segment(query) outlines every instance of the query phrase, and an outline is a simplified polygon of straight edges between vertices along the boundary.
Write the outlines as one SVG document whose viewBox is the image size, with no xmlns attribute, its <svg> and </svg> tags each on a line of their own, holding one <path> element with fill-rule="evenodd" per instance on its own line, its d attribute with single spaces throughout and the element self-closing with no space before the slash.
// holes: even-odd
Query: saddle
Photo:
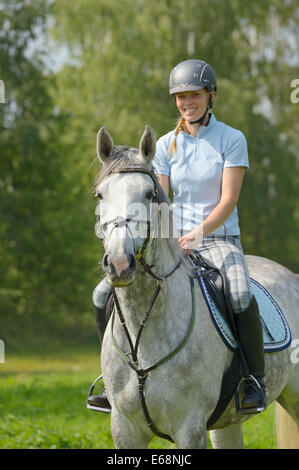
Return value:
<svg viewBox="0 0 299 470">
<path fill-rule="evenodd" d="M 232 306 L 231 305 L 229 291 L 226 279 L 224 273 L 209 261 L 208 261 L 196 251 L 191 253 L 190 257 L 199 275 L 198 277 L 203 279 L 207 290 L 210 296 L 213 300 L 218 309 L 226 320 L 230 325 L 233 331 L 235 331 Z"/>
<path fill-rule="evenodd" d="M 228 287 L 224 273 L 205 259 L 198 252 L 193 252 L 190 257 L 193 264 L 198 273 L 197 277 L 204 297 L 214 324 L 220 336 L 224 342 L 234 353 L 230 365 L 224 373 L 219 400 L 215 409 L 208 421 L 207 425 L 207 429 L 213 429 L 213 425 L 217 422 L 219 418 L 223 413 L 235 393 L 236 408 L 238 412 L 241 410 L 239 400 L 239 393 L 240 385 L 244 379 L 242 379 L 243 374 L 246 369 L 246 359 L 241 353 L 238 337 L 234 320 L 234 315 L 229 297 L 230 295 Z M 271 352 L 283 350 L 289 346 L 291 341 L 291 335 L 289 327 L 281 310 L 278 305 L 265 288 L 255 280 L 250 278 L 251 288 L 258 304 L 262 326 L 264 342 L 264 352 Z"/>
<path fill-rule="evenodd" d="M 213 322 L 220 336 L 226 345 L 234 352 L 238 347 L 238 341 L 237 334 L 234 323 L 234 314 L 231 306 L 229 288 L 224 274 L 217 268 L 207 261 L 198 253 L 192 254 L 191 257 L 193 265 L 198 272 L 198 279 L 202 293 L 207 304 Z M 291 335 L 289 326 L 282 311 L 277 303 L 266 289 L 258 282 L 254 279 L 250 278 L 250 283 L 252 292 L 258 304 L 263 333 L 264 343 L 264 352 L 277 352 L 289 347 L 291 340 Z"/>
</svg>

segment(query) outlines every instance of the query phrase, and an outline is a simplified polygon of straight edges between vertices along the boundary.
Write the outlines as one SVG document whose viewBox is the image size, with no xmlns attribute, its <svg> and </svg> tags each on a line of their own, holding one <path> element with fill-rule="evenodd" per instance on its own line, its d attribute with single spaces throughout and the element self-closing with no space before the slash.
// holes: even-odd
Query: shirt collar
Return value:
<svg viewBox="0 0 299 470">
<path fill-rule="evenodd" d="M 208 126 L 200 126 L 198 133 L 197 138 L 199 138 L 206 134 L 213 128 L 216 123 L 217 122 L 215 117 L 213 113 L 212 112 Z"/>
</svg>

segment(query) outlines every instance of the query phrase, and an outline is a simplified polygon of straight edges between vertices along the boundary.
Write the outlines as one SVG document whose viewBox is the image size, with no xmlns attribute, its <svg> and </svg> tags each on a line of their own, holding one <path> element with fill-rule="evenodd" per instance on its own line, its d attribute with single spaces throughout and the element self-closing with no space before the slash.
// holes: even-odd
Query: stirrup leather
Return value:
<svg viewBox="0 0 299 470">
<path fill-rule="evenodd" d="M 242 377 L 238 385 L 235 393 L 235 397 L 236 409 L 238 413 L 245 414 L 254 414 L 259 413 L 265 410 L 266 408 L 266 397 L 265 392 L 263 388 L 258 381 L 253 375 L 249 375 L 248 377 Z M 240 388 L 243 383 L 250 383 L 251 381 L 254 385 L 256 390 L 259 395 L 260 399 L 260 405 L 256 407 L 252 407 L 246 408 L 241 406 L 240 403 Z"/>
</svg>

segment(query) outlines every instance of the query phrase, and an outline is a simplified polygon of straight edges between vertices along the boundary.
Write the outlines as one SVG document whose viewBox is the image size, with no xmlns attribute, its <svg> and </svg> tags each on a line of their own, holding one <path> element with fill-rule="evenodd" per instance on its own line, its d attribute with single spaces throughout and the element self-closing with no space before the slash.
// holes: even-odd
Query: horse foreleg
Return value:
<svg viewBox="0 0 299 470">
<path fill-rule="evenodd" d="M 112 437 L 116 448 L 121 449 L 144 449 L 148 448 L 149 443 L 151 440 L 152 436 L 151 436 L 138 427 L 134 425 L 134 423 L 118 411 L 114 411 L 112 407 L 111 418 L 111 427 Z"/>
<path fill-rule="evenodd" d="M 243 438 L 242 425 L 233 425 L 225 429 L 214 430 L 210 431 L 210 438 L 212 445 L 213 449 L 241 449 L 244 447 Z"/>
<path fill-rule="evenodd" d="M 207 442 L 206 421 L 193 410 L 193 414 L 187 418 L 179 427 L 177 431 L 174 435 L 174 440 L 177 445 L 179 449 L 205 449 L 207 446 Z"/>
</svg>

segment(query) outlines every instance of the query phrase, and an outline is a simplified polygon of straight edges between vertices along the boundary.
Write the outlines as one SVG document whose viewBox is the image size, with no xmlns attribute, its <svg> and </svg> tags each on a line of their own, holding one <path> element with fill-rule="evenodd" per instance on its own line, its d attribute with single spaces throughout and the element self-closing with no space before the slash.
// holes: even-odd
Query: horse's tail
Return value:
<svg viewBox="0 0 299 470">
<path fill-rule="evenodd" d="M 299 449 L 299 427 L 293 419 L 282 406 L 277 403 L 276 406 L 276 424 L 277 446 L 278 449 Z"/>
</svg>

